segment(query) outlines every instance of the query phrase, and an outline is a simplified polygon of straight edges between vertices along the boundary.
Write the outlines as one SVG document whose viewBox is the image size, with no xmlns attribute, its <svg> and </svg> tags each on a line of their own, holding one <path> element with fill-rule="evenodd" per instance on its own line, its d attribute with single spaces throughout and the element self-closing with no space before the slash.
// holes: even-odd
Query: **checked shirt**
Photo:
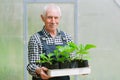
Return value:
<svg viewBox="0 0 120 80">
<path fill-rule="evenodd" d="M 40 60 L 39 54 L 42 53 L 43 53 L 43 47 L 42 42 L 41 42 L 39 33 L 38 32 L 34 34 L 30 37 L 30 39 L 28 43 L 28 59 L 29 63 L 27 67 L 28 72 L 33 76 L 34 76 L 38 77 L 37 76 L 35 72 L 35 69 L 38 67 L 40 67 L 40 65 L 35 63 L 37 62 L 35 61 Z M 43 28 L 42 31 L 44 34 L 46 38 L 44 39 L 46 39 L 46 43 L 49 45 L 50 44 L 55 44 L 56 45 L 63 44 L 63 41 L 61 37 L 60 30 L 57 30 L 57 36 L 54 38 L 52 38 L 50 34 Z M 71 36 L 68 34 L 64 32 L 65 36 L 66 42 L 71 42 L 72 40 Z"/>
</svg>

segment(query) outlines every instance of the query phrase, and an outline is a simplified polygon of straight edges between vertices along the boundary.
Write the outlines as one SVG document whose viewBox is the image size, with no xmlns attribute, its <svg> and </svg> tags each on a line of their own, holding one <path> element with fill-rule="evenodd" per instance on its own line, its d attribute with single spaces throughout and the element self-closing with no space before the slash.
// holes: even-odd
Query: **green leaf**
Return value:
<svg viewBox="0 0 120 80">
<path fill-rule="evenodd" d="M 74 49 L 77 49 L 77 45 L 75 43 L 71 42 L 69 42 L 68 45 Z"/>
<path fill-rule="evenodd" d="M 85 49 L 86 50 L 88 50 L 92 48 L 96 48 L 96 46 L 92 44 L 86 44 Z"/>
</svg>

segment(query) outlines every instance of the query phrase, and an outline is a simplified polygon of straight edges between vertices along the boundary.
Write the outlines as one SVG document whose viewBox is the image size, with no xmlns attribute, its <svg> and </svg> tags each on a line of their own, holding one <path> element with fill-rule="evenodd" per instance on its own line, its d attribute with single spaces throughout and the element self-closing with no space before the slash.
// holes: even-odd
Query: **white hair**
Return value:
<svg viewBox="0 0 120 80">
<path fill-rule="evenodd" d="M 43 15 L 45 18 L 46 14 L 46 13 L 49 8 L 58 10 L 61 17 L 61 11 L 60 7 L 54 4 L 49 4 L 51 5 L 47 5 L 44 7 L 41 15 Z"/>
</svg>

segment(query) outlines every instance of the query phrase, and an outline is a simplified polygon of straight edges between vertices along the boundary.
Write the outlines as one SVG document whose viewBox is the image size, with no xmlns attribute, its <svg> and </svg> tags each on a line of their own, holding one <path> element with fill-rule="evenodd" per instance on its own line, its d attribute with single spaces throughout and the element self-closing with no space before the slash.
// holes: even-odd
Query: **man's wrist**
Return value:
<svg viewBox="0 0 120 80">
<path fill-rule="evenodd" d="M 40 76 L 41 72 L 41 68 L 39 67 L 38 66 L 35 70 L 36 75 L 39 76 Z"/>
</svg>

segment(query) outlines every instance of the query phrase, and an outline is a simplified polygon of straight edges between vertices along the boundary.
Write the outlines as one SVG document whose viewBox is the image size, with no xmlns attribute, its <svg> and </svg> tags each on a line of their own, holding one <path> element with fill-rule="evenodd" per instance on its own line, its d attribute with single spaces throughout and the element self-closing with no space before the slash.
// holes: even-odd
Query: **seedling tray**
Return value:
<svg viewBox="0 0 120 80">
<path fill-rule="evenodd" d="M 86 67 L 82 68 L 72 68 L 62 69 L 58 69 L 48 70 L 48 75 L 52 77 L 60 76 L 73 75 L 87 74 L 90 74 L 91 73 L 91 69 L 89 67 Z"/>
</svg>

